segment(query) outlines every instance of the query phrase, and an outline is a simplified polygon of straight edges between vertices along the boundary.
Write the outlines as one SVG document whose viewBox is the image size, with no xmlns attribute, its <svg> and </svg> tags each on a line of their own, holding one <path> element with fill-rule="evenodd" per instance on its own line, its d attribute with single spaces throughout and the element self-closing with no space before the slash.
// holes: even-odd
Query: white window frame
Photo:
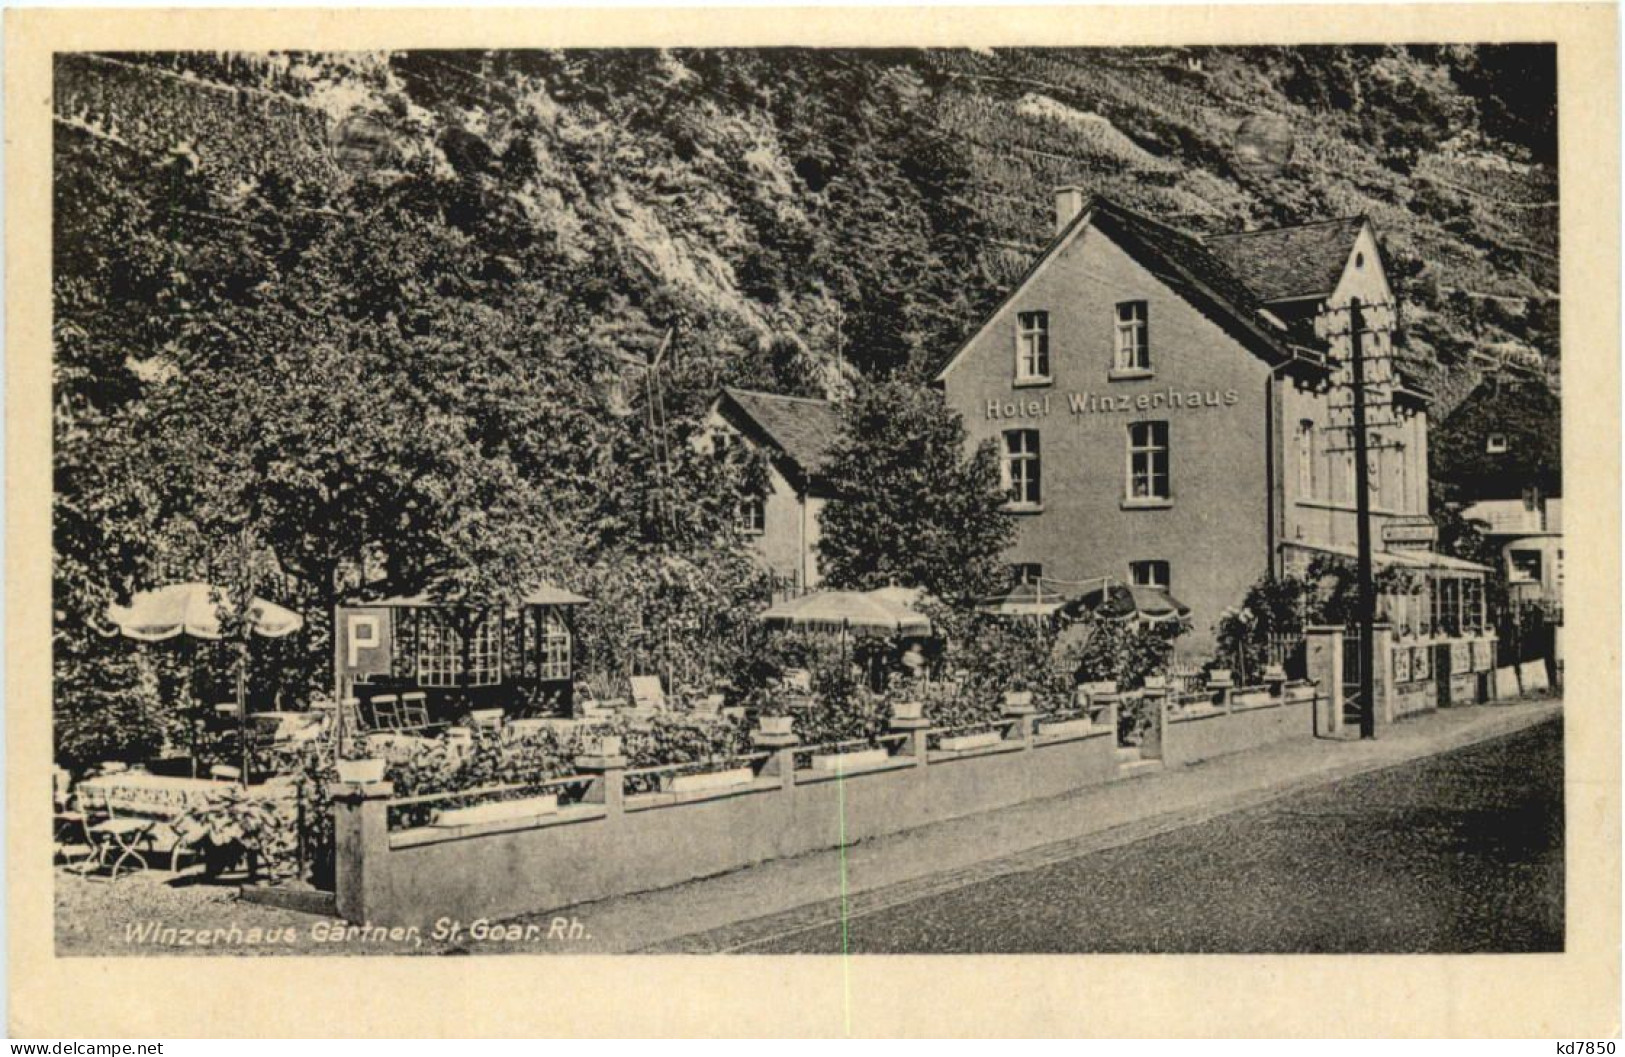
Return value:
<svg viewBox="0 0 1625 1057">
<path fill-rule="evenodd" d="M 1312 420 L 1305 419 L 1299 422 L 1298 433 L 1298 481 L 1300 498 L 1313 498 L 1316 494 L 1315 488 L 1317 476 L 1315 471 L 1316 445 L 1315 427 Z"/>
<path fill-rule="evenodd" d="M 1030 562 L 1019 562 L 1010 564 L 1010 578 L 1013 585 L 1036 584 L 1043 579 L 1043 568 L 1042 563 Z M 1032 575 L 1027 575 L 1030 569 Z"/>
<path fill-rule="evenodd" d="M 1158 505 L 1165 504 L 1172 501 L 1171 476 L 1171 435 L 1168 420 L 1147 420 L 1128 424 L 1126 451 L 1126 483 L 1125 502 L 1129 504 Z M 1136 459 L 1139 455 L 1147 458 L 1146 470 L 1136 469 Z M 1142 429 L 1147 431 L 1144 440 L 1137 439 L 1136 432 Z M 1141 494 L 1138 486 L 1143 478 L 1146 490 Z M 1159 477 L 1162 484 L 1161 492 L 1156 489 Z M 1159 454 L 1161 462 L 1160 473 L 1157 464 Z"/>
<path fill-rule="evenodd" d="M 570 678 L 572 670 L 572 645 L 569 627 L 557 611 L 550 609 L 545 612 L 538 629 L 537 658 L 538 679 L 549 681 L 562 681 Z"/>
<path fill-rule="evenodd" d="M 1015 378 L 1018 383 L 1046 383 L 1051 381 L 1049 329 L 1049 314 L 1046 309 L 1017 312 L 1015 360 Z"/>
<path fill-rule="evenodd" d="M 1165 559 L 1142 559 L 1129 562 L 1131 583 L 1135 586 L 1151 587 L 1171 592 L 1171 563 Z M 1160 570 L 1162 582 L 1158 583 L 1154 574 Z"/>
<path fill-rule="evenodd" d="M 1042 488 L 1041 439 L 1038 429 L 1007 429 L 1003 434 L 1004 469 L 1006 490 L 1014 494 L 1010 505 L 1016 508 L 1033 509 L 1042 505 Z M 1022 443 L 1021 447 L 1016 446 L 1018 437 Z"/>
<path fill-rule="evenodd" d="M 1115 331 L 1113 373 L 1122 374 L 1149 374 L 1151 370 L 1151 359 L 1149 347 L 1148 302 L 1142 300 L 1117 302 L 1114 309 Z"/>
<path fill-rule="evenodd" d="M 416 677 L 419 685 L 433 688 L 480 687 L 499 685 L 502 680 L 503 640 L 503 618 L 500 612 L 487 613 L 475 627 L 467 652 L 468 678 L 464 680 L 464 641 L 452 618 L 433 609 L 421 613 L 417 623 L 417 642 Z"/>
<path fill-rule="evenodd" d="M 1545 564 L 1544 556 L 1539 548 L 1509 548 L 1507 552 L 1508 568 L 1508 582 L 1516 584 L 1534 584 L 1541 583 L 1545 572 Z M 1533 555 L 1536 570 L 1535 575 L 1530 575 L 1519 568 L 1518 555 Z"/>
<path fill-rule="evenodd" d="M 759 536 L 765 534 L 765 497 L 748 495 L 741 498 L 735 511 L 735 525 L 740 534 L 748 536 Z"/>
</svg>

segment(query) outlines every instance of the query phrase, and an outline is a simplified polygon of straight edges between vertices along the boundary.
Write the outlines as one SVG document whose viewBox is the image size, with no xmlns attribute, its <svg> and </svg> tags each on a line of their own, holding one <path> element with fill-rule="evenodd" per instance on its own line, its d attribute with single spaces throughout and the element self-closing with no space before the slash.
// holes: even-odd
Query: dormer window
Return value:
<svg viewBox="0 0 1625 1057">
<path fill-rule="evenodd" d="M 1148 340 L 1147 303 L 1143 301 L 1120 302 L 1116 305 L 1115 350 L 1113 374 L 1140 374 L 1149 373 L 1151 369 Z"/>
<path fill-rule="evenodd" d="M 1509 450 L 1509 443 L 1506 433 L 1489 433 L 1486 442 L 1486 452 L 1490 454 L 1503 454 Z"/>
<path fill-rule="evenodd" d="M 1018 321 L 1016 352 L 1016 382 L 1021 383 L 1038 383 L 1050 381 L 1049 344 L 1049 319 L 1047 311 L 1018 312 Z"/>
</svg>

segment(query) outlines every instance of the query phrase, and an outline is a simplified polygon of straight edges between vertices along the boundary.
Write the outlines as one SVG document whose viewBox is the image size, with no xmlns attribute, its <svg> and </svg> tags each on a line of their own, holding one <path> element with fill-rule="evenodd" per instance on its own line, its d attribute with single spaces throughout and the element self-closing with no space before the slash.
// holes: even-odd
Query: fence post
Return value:
<svg viewBox="0 0 1625 1057">
<path fill-rule="evenodd" d="M 1314 732 L 1317 736 L 1337 736 L 1341 732 L 1343 724 L 1343 665 L 1344 629 L 1340 626 L 1322 626 L 1309 626 L 1305 631 L 1307 676 L 1317 687 Z"/>
<path fill-rule="evenodd" d="M 367 784 L 333 783 L 328 788 L 335 827 L 335 899 L 339 915 L 346 920 L 358 923 L 384 919 L 382 909 L 383 896 L 388 890 L 388 802 L 394 792 L 392 782 L 381 781 Z"/>
<path fill-rule="evenodd" d="M 764 763 L 759 775 L 766 777 L 778 777 L 786 791 L 795 785 L 795 749 L 800 739 L 793 733 L 768 733 L 759 728 L 752 732 L 752 744 L 758 748 L 770 750 L 771 754 Z"/>
<path fill-rule="evenodd" d="M 1030 704 L 1006 704 L 1002 706 L 1001 713 L 1003 717 L 1014 721 L 1006 731 L 1002 740 L 1009 742 L 1021 742 L 1026 749 L 1032 747 L 1037 709 L 1034 705 Z"/>
<path fill-rule="evenodd" d="M 928 734 L 932 724 L 930 720 L 923 718 L 901 718 L 893 716 L 889 722 L 890 730 L 906 733 L 908 736 L 899 749 L 897 755 L 912 758 L 916 766 L 925 766 L 928 761 Z"/>
<path fill-rule="evenodd" d="M 624 773 L 629 762 L 624 755 L 617 753 L 611 755 L 601 754 L 587 754 L 576 757 L 574 762 L 578 773 L 594 776 L 581 798 L 584 803 L 602 805 L 606 811 L 606 821 L 615 820 L 622 816 L 624 808 Z"/>
<path fill-rule="evenodd" d="M 1153 718 L 1152 724 L 1141 744 L 1141 757 L 1145 759 L 1162 759 L 1164 739 L 1167 721 L 1167 705 L 1169 697 L 1165 679 L 1158 685 L 1153 685 L 1149 679 L 1141 693 Z"/>
<path fill-rule="evenodd" d="M 1380 725 L 1388 725 L 1394 721 L 1396 712 L 1395 689 L 1393 674 L 1393 652 L 1394 630 L 1391 623 L 1379 622 L 1372 625 L 1373 643 L 1373 686 L 1375 722 Z"/>
</svg>

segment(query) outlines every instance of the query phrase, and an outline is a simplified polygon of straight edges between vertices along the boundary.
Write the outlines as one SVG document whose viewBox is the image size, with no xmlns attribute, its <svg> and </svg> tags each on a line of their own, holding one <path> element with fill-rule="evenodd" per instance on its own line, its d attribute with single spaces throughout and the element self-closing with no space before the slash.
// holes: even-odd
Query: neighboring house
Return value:
<svg viewBox="0 0 1625 1057">
<path fill-rule="evenodd" d="M 725 387 L 710 409 L 706 434 L 710 444 L 751 443 L 768 457 L 768 491 L 763 495 L 740 496 L 738 524 L 781 588 L 793 590 L 815 586 L 820 582 L 817 558 L 819 514 L 829 494 L 821 471 L 839 428 L 839 411 L 828 401 L 779 395 Z"/>
<path fill-rule="evenodd" d="M 1348 305 L 1357 298 L 1367 308 L 1365 339 L 1374 378 L 1391 378 L 1391 400 L 1372 412 L 1371 500 L 1377 563 L 1414 569 L 1434 586 L 1417 619 L 1476 625 L 1482 621 L 1482 567 L 1432 553 L 1428 498 L 1428 394 L 1397 364 L 1391 343 L 1392 296 L 1376 231 L 1362 218 L 1198 239 L 1106 200 L 1066 187 L 1056 193 L 1056 236 L 1006 299 L 955 353 L 937 377 L 948 404 L 964 416 L 973 445 L 989 438 L 1000 446 L 1020 535 L 1008 558 L 1013 567 L 1064 587 L 1100 577 L 1165 589 L 1192 608 L 1195 639 L 1206 643 L 1214 621 L 1265 573 L 1299 570 L 1318 552 L 1353 557 L 1356 541 L 1354 458 L 1349 438 L 1349 395 L 1328 342 L 1346 343 Z"/>
<path fill-rule="evenodd" d="M 1498 546 L 1507 580 L 1509 598 L 1513 601 L 1530 601 L 1554 608 L 1561 606 L 1564 574 L 1564 557 L 1560 498 L 1546 496 L 1534 488 L 1526 489 L 1522 497 L 1481 500 L 1463 508 L 1462 517 L 1485 523 L 1485 534 Z"/>
</svg>

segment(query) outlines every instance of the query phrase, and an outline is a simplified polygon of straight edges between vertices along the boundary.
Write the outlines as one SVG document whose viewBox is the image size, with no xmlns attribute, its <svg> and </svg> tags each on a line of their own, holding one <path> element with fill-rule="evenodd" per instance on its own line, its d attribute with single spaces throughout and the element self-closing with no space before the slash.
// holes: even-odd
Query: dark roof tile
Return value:
<svg viewBox="0 0 1625 1057">
<path fill-rule="evenodd" d="M 756 429 L 805 475 L 816 476 L 823 470 L 840 428 L 840 412 L 830 401 L 765 393 L 728 387 L 723 391 L 733 405 L 755 425 Z"/>
<path fill-rule="evenodd" d="M 1342 275 L 1356 239 L 1366 220 L 1360 216 L 1257 231 L 1208 236 L 1204 241 L 1208 249 L 1227 266 L 1231 273 L 1265 303 L 1303 297 L 1325 297 L 1332 293 Z"/>
</svg>

